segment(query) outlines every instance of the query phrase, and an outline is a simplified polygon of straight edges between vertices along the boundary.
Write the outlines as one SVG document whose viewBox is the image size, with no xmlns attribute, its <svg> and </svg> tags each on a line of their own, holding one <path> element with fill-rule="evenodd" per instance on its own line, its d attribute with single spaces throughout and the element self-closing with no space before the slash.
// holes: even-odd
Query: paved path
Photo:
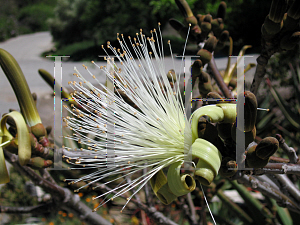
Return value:
<svg viewBox="0 0 300 225">
<path fill-rule="evenodd" d="M 41 53 L 52 48 L 53 45 L 51 36 L 49 32 L 39 32 L 39 33 L 23 35 L 8 40 L 4 42 L 0 43 L 0 47 L 11 53 L 17 60 L 28 82 L 31 92 L 37 93 L 39 98 L 38 106 L 40 115 L 49 113 L 49 110 L 53 109 L 53 98 L 51 97 L 52 89 L 42 80 L 37 71 L 41 68 L 45 69 L 53 74 L 54 68 L 54 62 L 40 56 Z M 2 70 L 0 70 L 0 110 L 0 114 L 7 112 L 9 108 L 18 109 L 17 101 L 10 85 Z M 61 83 L 64 87 L 68 87 L 67 82 L 74 79 L 72 75 L 74 71 L 74 66 L 81 70 L 83 75 L 87 72 L 82 67 L 82 63 L 72 62 L 63 62 L 62 65 L 63 78 Z M 224 69 L 227 62 L 227 58 L 220 58 L 215 60 L 219 68 L 220 69 Z M 170 57 L 165 57 L 166 71 L 173 68 L 173 63 Z M 89 62 L 84 62 L 95 75 L 100 74 L 98 69 L 97 69 Z M 256 56 L 247 59 L 245 63 L 255 62 Z M 253 71 L 249 74 L 247 74 L 247 80 L 252 80 Z M 181 62 L 176 59 L 175 66 L 179 69 Z M 106 76 L 101 76 L 100 81 L 104 81 Z M 48 99 L 46 103 L 41 101 L 45 101 Z M 44 106 L 48 106 L 45 110 Z M 92 59 L 96 61 L 98 59 Z"/>
<path fill-rule="evenodd" d="M 48 50 L 52 48 L 52 38 L 49 32 L 39 32 L 39 33 L 23 35 L 8 40 L 4 42 L 0 43 L 0 47 L 11 53 L 15 57 L 19 64 L 25 76 L 31 91 L 37 93 L 39 97 L 52 92 L 52 90 L 44 81 L 38 74 L 38 69 L 42 68 L 48 71 L 53 74 L 54 72 L 54 62 L 48 59 L 39 56 L 41 53 Z M 0 114 L 7 112 L 9 108 L 19 109 L 17 101 L 13 91 L 7 79 L 2 70 L 0 70 L 0 88 L 1 92 L 0 97 Z M 63 78 L 62 82 L 63 86 L 67 86 L 67 82 L 73 79 L 74 66 L 82 70 L 82 63 L 66 62 L 62 63 Z M 89 66 L 92 72 L 99 73 L 99 71 Z M 86 65 L 92 64 L 88 62 Z"/>
</svg>

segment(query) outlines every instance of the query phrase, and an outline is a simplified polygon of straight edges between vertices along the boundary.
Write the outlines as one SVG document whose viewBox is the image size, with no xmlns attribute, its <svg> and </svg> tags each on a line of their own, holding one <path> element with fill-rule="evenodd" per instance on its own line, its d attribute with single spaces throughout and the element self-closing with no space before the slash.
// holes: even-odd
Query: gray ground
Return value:
<svg viewBox="0 0 300 225">
<path fill-rule="evenodd" d="M 39 32 L 39 33 L 23 35 L 8 40 L 4 42 L 0 43 L 0 47 L 11 53 L 19 63 L 29 85 L 31 92 L 37 93 L 38 97 L 38 109 L 43 120 L 46 125 L 50 125 L 53 118 L 51 111 L 53 111 L 53 97 L 51 96 L 52 90 L 43 80 L 36 71 L 41 68 L 45 69 L 53 74 L 54 70 L 54 62 L 44 57 L 40 57 L 41 53 L 52 48 L 53 47 L 52 38 L 49 32 Z M 9 108 L 18 109 L 18 106 L 16 98 L 9 83 L 2 70 L 0 70 L 0 88 L 1 92 L 0 99 L 0 114 L 7 112 Z M 74 65 L 84 74 L 87 72 L 82 68 L 82 63 L 68 62 L 62 62 L 62 70 L 63 74 L 62 81 L 63 86 L 68 87 L 67 82 L 74 79 L 72 75 L 74 71 Z M 220 58 L 215 60 L 219 69 L 224 69 L 227 62 L 227 58 Z M 89 62 L 84 62 L 95 75 L 100 74 L 98 69 Z M 165 58 L 166 66 L 166 70 L 173 68 L 173 64 L 170 58 Z M 254 71 L 253 69 L 246 75 L 246 81 L 251 81 Z M 256 55 L 245 60 L 245 65 L 251 62 L 255 63 Z M 176 67 L 180 65 L 180 60 L 175 61 Z M 101 75 L 100 81 L 105 81 L 105 76 Z M 231 62 L 235 62 L 234 58 Z"/>
</svg>

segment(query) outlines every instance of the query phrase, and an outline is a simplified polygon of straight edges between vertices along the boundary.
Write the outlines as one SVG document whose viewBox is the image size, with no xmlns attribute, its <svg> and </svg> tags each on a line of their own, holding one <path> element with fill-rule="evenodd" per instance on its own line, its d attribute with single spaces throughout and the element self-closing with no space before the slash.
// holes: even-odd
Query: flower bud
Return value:
<svg viewBox="0 0 300 225">
<path fill-rule="evenodd" d="M 54 163 L 50 160 L 44 160 L 43 158 L 39 157 L 33 157 L 35 158 L 31 158 L 28 164 L 33 168 L 35 169 L 46 168 L 52 165 Z"/>
</svg>

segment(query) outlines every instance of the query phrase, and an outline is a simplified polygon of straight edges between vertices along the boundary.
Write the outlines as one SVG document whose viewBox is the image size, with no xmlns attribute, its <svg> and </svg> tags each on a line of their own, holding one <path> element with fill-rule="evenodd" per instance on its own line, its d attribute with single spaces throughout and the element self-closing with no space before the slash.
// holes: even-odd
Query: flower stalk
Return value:
<svg viewBox="0 0 300 225">
<path fill-rule="evenodd" d="M 16 96 L 23 116 L 26 122 L 31 128 L 31 132 L 38 138 L 46 136 L 46 131 L 41 121 L 40 117 L 33 99 L 29 88 L 23 73 L 19 65 L 13 56 L 9 53 L 3 49 L 0 49 L 0 64 L 14 91 Z"/>
</svg>

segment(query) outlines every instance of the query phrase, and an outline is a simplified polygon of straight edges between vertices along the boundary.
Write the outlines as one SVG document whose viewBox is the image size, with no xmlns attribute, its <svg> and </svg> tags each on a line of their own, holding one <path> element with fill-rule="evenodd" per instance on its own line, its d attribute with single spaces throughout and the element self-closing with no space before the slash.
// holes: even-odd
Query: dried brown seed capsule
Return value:
<svg viewBox="0 0 300 225">
<path fill-rule="evenodd" d="M 220 96 L 222 95 L 220 95 L 216 92 L 209 92 L 206 96 L 206 98 L 215 99 L 217 100 L 215 101 L 208 101 L 209 106 L 211 104 L 226 103 L 231 102 L 229 101 L 225 101 L 221 99 L 225 99 Z"/>
<path fill-rule="evenodd" d="M 213 88 L 212 87 L 210 80 L 208 82 L 201 84 L 199 82 L 198 88 L 199 86 L 199 91 L 202 97 L 205 98 L 206 98 L 208 93 L 212 91 Z"/>
<path fill-rule="evenodd" d="M 280 43 L 280 47 L 285 50 L 290 50 L 294 48 L 299 41 L 300 39 L 300 32 L 295 32 L 292 34 L 287 34 L 281 39 Z"/>
<path fill-rule="evenodd" d="M 203 65 L 207 64 L 212 58 L 212 53 L 208 51 L 205 49 L 200 49 L 197 53 L 198 56 L 200 56 L 200 60 L 202 61 Z"/>
<path fill-rule="evenodd" d="M 222 98 L 221 95 L 220 95 L 216 92 L 210 92 L 210 94 L 209 92 L 207 96 L 210 98 L 221 99 Z M 218 103 L 220 103 L 219 101 Z"/>
<path fill-rule="evenodd" d="M 256 154 L 256 149 L 257 145 L 255 145 L 250 148 L 249 149 L 246 155 L 246 159 L 245 163 L 246 167 L 251 168 L 261 168 L 267 165 L 269 160 L 269 158 L 267 159 L 263 159 L 259 158 Z"/>
<path fill-rule="evenodd" d="M 218 123 L 217 125 L 218 135 L 224 140 L 231 139 L 231 132 L 232 124 L 228 123 Z"/>
<path fill-rule="evenodd" d="M 212 19 L 212 16 L 209 14 L 205 15 L 205 16 L 203 20 L 205 22 L 211 23 Z"/>
<path fill-rule="evenodd" d="M 170 82 L 174 82 L 175 84 L 176 80 L 176 75 L 174 70 L 172 69 L 168 71 L 167 76 L 167 77 Z"/>
<path fill-rule="evenodd" d="M 192 78 L 192 86 L 193 88 L 196 82 L 196 79 L 201 75 L 202 65 L 202 61 L 198 59 L 192 64 L 191 68 Z"/>
<path fill-rule="evenodd" d="M 187 24 L 191 24 L 193 26 L 197 25 L 198 23 L 197 19 L 194 15 L 190 17 L 186 17 L 185 20 Z"/>
<path fill-rule="evenodd" d="M 192 67 L 192 71 L 191 72 L 193 76 L 200 76 L 201 74 L 201 69 L 203 65 L 202 66 L 202 61 L 198 59 L 196 60 L 195 60 L 191 67 Z"/>
<path fill-rule="evenodd" d="M 237 85 L 237 79 L 236 78 L 232 78 L 229 83 L 228 86 L 232 88 L 233 89 L 235 89 Z"/>
<path fill-rule="evenodd" d="M 198 85 L 199 91 L 202 96 L 202 97 L 206 98 L 206 95 L 210 92 L 212 91 L 212 87 L 210 78 L 209 74 L 203 71 L 202 71 L 199 77 L 199 81 Z"/>
<path fill-rule="evenodd" d="M 209 37 L 205 43 L 204 47 L 202 47 L 210 52 L 213 52 L 216 46 L 217 42 L 217 40 L 215 36 L 210 36 L 212 37 Z"/>
<path fill-rule="evenodd" d="M 222 159 L 220 170 L 219 169 L 219 174 L 223 177 L 230 177 L 234 175 L 237 171 L 237 167 L 236 160 L 235 162 L 232 158 L 228 157 L 224 157 L 226 158 Z"/>
<path fill-rule="evenodd" d="M 275 153 L 279 147 L 279 143 L 277 139 L 273 137 L 266 137 L 257 145 L 256 150 L 256 154 L 259 158 L 263 159 L 267 159 Z"/>
<path fill-rule="evenodd" d="M 291 31 L 297 28 L 298 24 L 299 21 L 294 19 L 286 14 L 284 15 L 286 15 L 283 21 L 283 26 L 286 31 Z"/>
<path fill-rule="evenodd" d="M 251 131 L 247 132 L 245 132 L 245 147 L 246 149 L 248 145 L 255 140 L 256 134 L 256 128 L 254 125 L 254 127 Z M 234 123 L 231 128 L 231 137 L 234 142 L 236 142 L 236 123 Z"/>
<path fill-rule="evenodd" d="M 48 126 L 45 128 L 46 130 L 48 136 L 50 134 L 52 130 L 52 126 Z"/>
<path fill-rule="evenodd" d="M 199 119 L 198 126 L 198 137 L 206 140 L 213 144 L 216 144 L 218 141 L 218 132 L 216 127 L 205 119 L 206 118 L 202 117 Z"/>
<path fill-rule="evenodd" d="M 217 19 L 213 19 L 211 22 L 213 32 L 216 28 L 219 28 L 219 23 Z"/>
<path fill-rule="evenodd" d="M 199 14 L 197 14 L 198 23 L 200 24 L 200 23 L 204 21 L 204 17 L 206 16 Z"/>
<path fill-rule="evenodd" d="M 218 9 L 217 14 L 217 18 L 222 18 L 224 20 L 226 14 L 226 10 L 227 6 L 225 2 L 223 1 L 222 1 L 219 6 Z"/>
<path fill-rule="evenodd" d="M 253 93 L 249 91 L 245 91 L 245 106 L 244 110 L 245 126 L 245 130 L 243 131 L 247 132 L 252 131 L 254 127 L 256 122 L 257 110 L 257 101 L 256 97 Z"/>
<path fill-rule="evenodd" d="M 275 35 L 272 35 L 267 32 L 265 28 L 265 27 L 264 23 L 261 28 L 261 31 L 263 39 L 267 40 L 271 40 L 274 36 Z"/>
<path fill-rule="evenodd" d="M 199 82 L 201 83 L 205 83 L 209 81 L 210 81 L 210 75 L 204 71 L 201 71 L 200 75 L 199 76 Z"/>
<path fill-rule="evenodd" d="M 288 11 L 287 14 L 289 16 L 296 20 L 298 20 L 300 17 L 300 1 L 293 1 L 292 5 L 290 6 Z"/>
<path fill-rule="evenodd" d="M 202 31 L 206 33 L 210 32 L 212 27 L 211 24 L 211 23 L 203 21 L 203 23 L 202 21 L 200 27 Z"/>
<path fill-rule="evenodd" d="M 281 22 L 284 16 L 287 6 L 287 0 L 272 0 L 272 3 L 270 8 L 269 17 L 273 22 L 277 23 Z"/>
<path fill-rule="evenodd" d="M 228 41 L 229 37 L 229 32 L 226 30 L 222 31 L 222 32 L 219 38 L 220 43 L 221 42 L 225 42 Z"/>
<path fill-rule="evenodd" d="M 278 23 L 276 23 L 269 19 L 269 15 L 267 15 L 267 17 L 265 19 L 264 23 L 264 27 L 266 31 L 269 35 L 273 35 L 277 33 L 282 29 L 283 25 L 283 21 L 282 21 Z"/>
</svg>

